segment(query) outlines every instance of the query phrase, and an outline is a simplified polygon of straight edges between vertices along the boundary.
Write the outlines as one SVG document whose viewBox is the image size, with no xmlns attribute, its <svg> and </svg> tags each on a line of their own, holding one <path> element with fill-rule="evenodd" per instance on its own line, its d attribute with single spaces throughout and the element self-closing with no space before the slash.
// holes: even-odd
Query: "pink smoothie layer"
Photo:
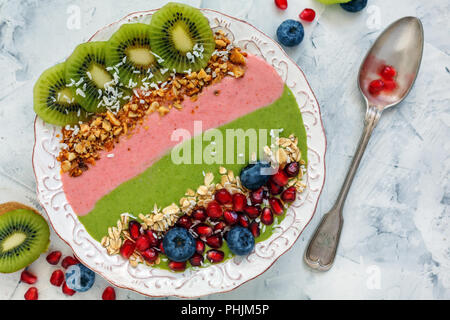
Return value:
<svg viewBox="0 0 450 320">
<path fill-rule="evenodd" d="M 156 112 L 148 116 L 141 127 L 129 137 L 123 137 L 111 152 L 103 152 L 95 165 L 78 177 L 70 177 L 66 174 L 62 175 L 63 187 L 67 198 L 74 211 L 80 216 L 88 214 L 94 207 L 97 201 L 121 184 L 140 174 L 180 142 L 171 140 L 172 132 L 176 129 L 183 128 L 194 134 L 194 121 L 202 120 L 202 130 L 218 127 L 272 103 L 283 95 L 284 83 L 274 69 L 263 60 L 255 56 L 249 55 L 247 59 L 247 69 L 244 77 L 239 79 L 231 77 L 226 77 L 219 83 L 206 87 L 195 102 L 187 98 L 183 103 L 183 109 L 179 110 L 173 109 L 166 115 L 162 117 Z M 213 94 L 217 90 L 221 91 L 219 95 Z"/>
</svg>

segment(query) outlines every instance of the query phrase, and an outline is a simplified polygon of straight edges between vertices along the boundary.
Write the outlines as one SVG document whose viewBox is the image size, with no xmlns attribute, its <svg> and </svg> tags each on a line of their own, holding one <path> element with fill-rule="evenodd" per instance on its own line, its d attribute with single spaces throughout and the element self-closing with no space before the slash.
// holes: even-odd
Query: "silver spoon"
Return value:
<svg viewBox="0 0 450 320">
<path fill-rule="evenodd" d="M 335 205 L 323 218 L 308 246 L 303 259 L 311 268 L 322 271 L 327 271 L 332 267 L 335 257 L 343 223 L 343 206 L 352 182 L 371 135 L 378 122 L 383 110 L 396 105 L 403 101 L 410 91 L 416 78 L 421 63 L 424 41 L 423 27 L 419 19 L 414 17 L 404 17 L 391 24 L 378 38 L 367 54 L 359 70 L 358 81 L 359 88 L 365 99 L 367 109 L 365 117 L 365 125 L 363 134 Z M 384 65 L 393 65 L 397 72 L 396 82 L 397 86 L 395 90 L 387 92 L 382 92 L 377 95 L 370 94 L 368 88 L 371 81 L 380 78 L 378 74 L 380 69 Z"/>
</svg>

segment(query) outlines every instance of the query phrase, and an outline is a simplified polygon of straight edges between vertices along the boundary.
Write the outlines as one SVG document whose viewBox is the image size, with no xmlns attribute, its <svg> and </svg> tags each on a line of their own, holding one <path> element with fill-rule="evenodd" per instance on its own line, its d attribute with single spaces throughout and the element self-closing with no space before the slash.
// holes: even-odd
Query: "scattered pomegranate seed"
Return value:
<svg viewBox="0 0 450 320">
<path fill-rule="evenodd" d="M 282 215 L 284 211 L 284 208 L 280 200 L 276 198 L 270 198 L 269 201 L 269 203 L 272 209 L 274 214 L 278 215 Z"/>
<path fill-rule="evenodd" d="M 255 238 L 257 238 L 260 234 L 259 222 L 258 224 L 257 222 L 253 221 L 251 224 L 250 222 L 249 229 L 254 237 Z"/>
<path fill-rule="evenodd" d="M 207 243 L 209 247 L 217 249 L 221 247 L 223 243 L 223 241 L 222 236 L 218 235 L 212 235 L 206 239 L 206 243 Z"/>
<path fill-rule="evenodd" d="M 36 287 L 32 287 L 28 289 L 24 295 L 25 300 L 38 300 L 38 289 Z"/>
<path fill-rule="evenodd" d="M 384 88 L 384 81 L 380 79 L 376 80 L 372 80 L 374 81 L 370 82 L 368 90 L 369 90 L 370 94 L 375 95 L 379 94 Z"/>
<path fill-rule="evenodd" d="M 184 271 L 186 267 L 186 262 L 182 262 L 170 261 L 168 265 L 171 270 L 176 271 Z"/>
<path fill-rule="evenodd" d="M 196 240 L 196 252 L 201 255 L 204 253 L 205 249 L 205 244 L 204 242 L 200 240 Z"/>
<path fill-rule="evenodd" d="M 128 230 L 130 234 L 130 236 L 133 240 L 137 240 L 137 238 L 141 235 L 140 228 L 141 230 L 141 225 L 136 221 L 130 221 L 128 226 Z"/>
<path fill-rule="evenodd" d="M 264 196 L 264 190 L 262 187 L 256 190 L 251 192 L 250 195 L 250 199 L 253 205 L 254 204 L 260 204 L 263 202 Z"/>
<path fill-rule="evenodd" d="M 225 189 L 223 188 L 215 192 L 215 200 L 219 202 L 220 204 L 224 204 L 223 205 L 232 203 L 232 197 L 230 193 Z"/>
<path fill-rule="evenodd" d="M 130 240 L 125 240 L 125 241 L 120 249 L 120 253 L 122 256 L 123 257 L 128 260 L 131 256 L 133 253 L 135 249 L 135 244 Z"/>
<path fill-rule="evenodd" d="M 232 195 L 233 209 L 234 210 L 238 212 L 242 212 L 247 204 L 247 201 L 246 196 L 240 193 L 236 193 Z"/>
<path fill-rule="evenodd" d="M 62 287 L 62 292 L 67 295 L 70 296 L 74 295 L 76 292 L 77 291 L 70 289 L 67 285 L 65 281 Z"/>
<path fill-rule="evenodd" d="M 230 210 L 226 210 L 223 215 L 223 217 L 225 221 L 228 225 L 233 225 L 237 223 L 238 221 L 238 214 L 234 211 Z"/>
<path fill-rule="evenodd" d="M 271 195 L 277 195 L 281 193 L 283 189 L 282 187 L 273 182 L 274 181 L 269 180 L 267 184 L 269 191 Z"/>
<path fill-rule="evenodd" d="M 291 202 L 295 201 L 296 197 L 296 188 L 294 187 L 288 187 L 281 195 L 281 199 L 285 202 Z"/>
<path fill-rule="evenodd" d="M 52 274 L 50 278 L 50 283 L 55 286 L 59 287 L 64 282 L 65 278 L 65 277 L 64 273 L 60 270 L 55 270 Z"/>
<path fill-rule="evenodd" d="M 35 275 L 30 272 L 26 270 L 24 270 L 21 274 L 21 281 L 26 283 L 28 284 L 32 284 L 36 283 L 37 279 L 37 277 Z"/>
<path fill-rule="evenodd" d="M 195 253 L 189 260 L 190 264 L 193 266 L 201 266 L 204 260 L 203 256 L 201 254 Z"/>
<path fill-rule="evenodd" d="M 292 162 L 288 164 L 287 164 L 284 169 L 285 172 L 288 177 L 295 177 L 299 174 L 300 168 L 300 164 L 297 162 Z"/>
<path fill-rule="evenodd" d="M 181 227 L 186 229 L 190 229 L 191 228 L 193 223 L 190 217 L 186 215 L 183 215 L 178 219 L 176 224 Z"/>
<path fill-rule="evenodd" d="M 163 243 L 161 240 L 158 246 L 160 252 L 164 254 L 165 252 L 163 247 Z"/>
<path fill-rule="evenodd" d="M 214 233 L 219 233 L 224 231 L 227 225 L 224 221 L 221 221 L 215 225 L 213 229 L 214 231 Z"/>
<path fill-rule="evenodd" d="M 301 19 L 305 21 L 312 22 L 315 18 L 316 14 L 314 10 L 309 8 L 306 8 L 301 12 L 299 16 L 300 18 Z"/>
<path fill-rule="evenodd" d="M 244 211 L 248 216 L 249 218 L 254 219 L 255 219 L 260 215 L 261 211 L 260 207 L 258 206 L 249 206 L 245 208 Z"/>
<path fill-rule="evenodd" d="M 217 263 L 223 261 L 224 257 L 224 252 L 219 250 L 214 249 L 210 249 L 206 254 L 208 259 L 213 263 Z"/>
<path fill-rule="evenodd" d="M 157 248 L 160 243 L 160 241 L 152 230 L 146 230 L 145 232 L 145 236 L 148 238 L 150 245 L 151 248 Z"/>
<path fill-rule="evenodd" d="M 58 264 L 62 255 L 63 254 L 59 251 L 52 251 L 46 258 L 46 259 L 49 264 L 56 265 Z"/>
<path fill-rule="evenodd" d="M 392 90 L 396 89 L 397 85 L 397 82 L 396 84 L 395 80 L 385 80 L 384 83 L 385 83 L 384 88 L 384 90 L 388 91 L 392 91 Z"/>
<path fill-rule="evenodd" d="M 141 252 L 146 250 L 150 248 L 150 241 L 146 235 L 143 235 L 139 236 L 135 243 L 135 248 L 139 251 Z"/>
<path fill-rule="evenodd" d="M 260 218 L 262 223 L 266 225 L 272 225 L 274 221 L 274 216 L 272 211 L 269 207 L 265 207 L 262 211 L 261 218 Z"/>
<path fill-rule="evenodd" d="M 384 65 L 380 74 L 383 78 L 389 80 L 393 79 L 396 75 L 397 73 L 394 67 L 389 65 Z"/>
<path fill-rule="evenodd" d="M 141 251 L 141 254 L 146 261 L 152 263 L 156 261 L 158 257 L 158 253 L 155 249 L 151 248 L 149 248 L 144 251 Z"/>
<path fill-rule="evenodd" d="M 105 289 L 102 295 L 102 299 L 105 300 L 116 300 L 116 296 L 115 289 L 112 287 L 110 286 L 106 288 Z"/>
<path fill-rule="evenodd" d="M 289 178 L 284 171 L 280 170 L 278 172 L 273 175 L 272 175 L 270 179 L 279 186 L 283 187 L 284 186 L 288 183 L 288 180 Z"/>
<path fill-rule="evenodd" d="M 194 210 L 191 215 L 193 219 L 198 220 L 196 221 L 204 222 L 207 218 L 207 214 L 205 209 L 203 208 L 198 208 Z"/>
<path fill-rule="evenodd" d="M 213 231 L 212 227 L 206 224 L 202 223 L 199 223 L 195 228 L 195 232 L 200 236 L 204 237 L 208 237 L 212 235 Z"/>
<path fill-rule="evenodd" d="M 76 264 L 80 263 L 79 260 L 74 257 L 70 256 L 68 256 L 64 258 L 61 263 L 61 266 L 66 269 L 71 266 Z"/>
<path fill-rule="evenodd" d="M 223 213 L 222 208 L 218 202 L 213 200 L 214 201 L 209 202 L 209 203 L 206 210 L 209 217 L 213 219 L 218 219 L 222 217 Z"/>
<path fill-rule="evenodd" d="M 282 10 L 286 10 L 288 6 L 287 0 L 274 0 L 275 4 L 278 8 Z"/>
<path fill-rule="evenodd" d="M 242 227 L 247 228 L 248 228 L 250 222 L 248 217 L 246 216 L 248 215 L 243 214 L 239 214 L 238 218 L 238 222 Z"/>
</svg>

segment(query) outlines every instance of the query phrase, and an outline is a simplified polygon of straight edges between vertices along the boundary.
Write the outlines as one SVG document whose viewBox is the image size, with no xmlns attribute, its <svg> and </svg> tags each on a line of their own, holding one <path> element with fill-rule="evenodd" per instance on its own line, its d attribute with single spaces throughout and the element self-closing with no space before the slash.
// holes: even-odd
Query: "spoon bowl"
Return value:
<svg viewBox="0 0 450 320">
<path fill-rule="evenodd" d="M 365 57 L 361 65 L 358 77 L 358 84 L 361 92 L 365 98 L 368 105 L 375 106 L 382 110 L 400 103 L 408 94 L 417 76 L 422 58 L 424 42 L 424 34 L 422 24 L 418 18 L 412 17 L 405 17 L 396 21 L 386 28 L 383 32 L 377 39 Z M 383 91 L 376 95 L 369 94 L 368 88 L 371 81 L 380 78 L 379 74 L 383 65 L 391 65 L 396 69 L 397 73 L 396 81 L 397 87 L 391 91 Z"/>
</svg>

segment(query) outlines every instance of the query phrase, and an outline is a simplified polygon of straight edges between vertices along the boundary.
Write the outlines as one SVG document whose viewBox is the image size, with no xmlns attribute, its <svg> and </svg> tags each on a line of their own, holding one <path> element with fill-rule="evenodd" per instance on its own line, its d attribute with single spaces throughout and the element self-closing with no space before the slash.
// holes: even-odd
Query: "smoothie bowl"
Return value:
<svg viewBox="0 0 450 320">
<path fill-rule="evenodd" d="M 312 217 L 324 182 L 325 170 L 324 158 L 326 143 L 318 104 L 301 70 L 274 41 L 247 23 L 211 10 L 199 10 L 178 4 L 170 4 L 160 10 L 134 13 L 96 33 L 88 43 L 80 45 L 65 62 L 44 72 L 35 87 L 35 143 L 33 161 L 37 182 L 38 197 L 58 235 L 69 244 L 82 262 L 115 285 L 150 296 L 194 297 L 231 290 L 261 274 L 292 246 Z"/>
</svg>

